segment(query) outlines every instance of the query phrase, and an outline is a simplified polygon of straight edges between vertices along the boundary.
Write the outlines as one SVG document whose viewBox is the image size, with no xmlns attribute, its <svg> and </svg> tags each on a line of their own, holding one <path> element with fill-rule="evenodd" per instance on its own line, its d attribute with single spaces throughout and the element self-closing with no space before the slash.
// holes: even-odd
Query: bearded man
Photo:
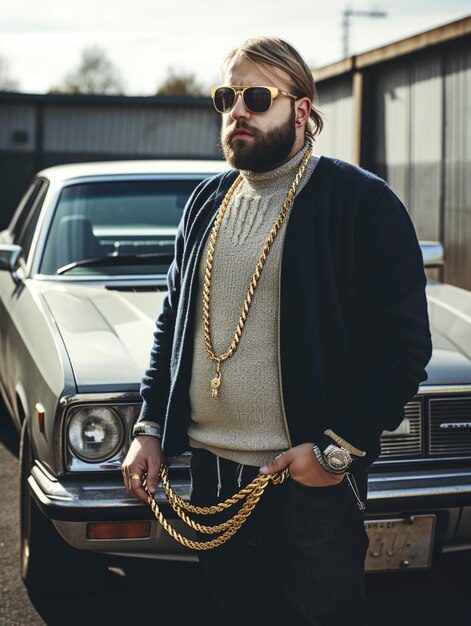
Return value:
<svg viewBox="0 0 471 626">
<path fill-rule="evenodd" d="M 162 457 L 192 450 L 192 502 L 205 507 L 225 500 L 258 475 L 289 470 L 289 477 L 281 484 L 270 484 L 244 526 L 224 545 L 198 553 L 220 624 L 364 625 L 368 622 L 363 567 L 368 544 L 364 521 L 368 468 L 379 455 L 382 430 L 394 430 L 403 418 L 403 407 L 426 378 L 425 367 L 431 354 L 422 253 L 407 211 L 384 181 L 357 166 L 313 153 L 313 141 L 322 128 L 322 118 L 312 104 L 317 93 L 311 71 L 298 52 L 283 39 L 253 38 L 228 54 L 222 69 L 223 84 L 212 90 L 213 103 L 222 116 L 221 145 L 231 170 L 201 183 L 189 200 L 176 238 L 175 257 L 168 274 L 168 295 L 156 325 L 149 367 L 142 379 L 143 406 L 123 468 L 127 492 L 147 501 L 140 479 L 145 471 L 150 492 L 156 489 Z"/>
</svg>

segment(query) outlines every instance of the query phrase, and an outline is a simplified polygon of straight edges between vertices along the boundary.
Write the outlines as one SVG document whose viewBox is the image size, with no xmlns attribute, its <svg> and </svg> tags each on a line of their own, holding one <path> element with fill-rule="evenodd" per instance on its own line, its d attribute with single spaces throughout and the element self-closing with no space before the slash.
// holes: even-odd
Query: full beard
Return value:
<svg viewBox="0 0 471 626">
<path fill-rule="evenodd" d="M 221 130 L 221 144 L 226 161 L 235 169 L 256 172 L 263 172 L 274 168 L 286 161 L 294 145 L 296 136 L 295 131 L 295 111 L 293 106 L 290 115 L 286 122 L 275 128 L 263 134 L 256 128 L 251 127 L 243 121 L 238 121 L 235 128 L 245 128 L 253 134 L 254 140 L 238 140 L 232 141 L 228 138 L 224 129 Z"/>
</svg>

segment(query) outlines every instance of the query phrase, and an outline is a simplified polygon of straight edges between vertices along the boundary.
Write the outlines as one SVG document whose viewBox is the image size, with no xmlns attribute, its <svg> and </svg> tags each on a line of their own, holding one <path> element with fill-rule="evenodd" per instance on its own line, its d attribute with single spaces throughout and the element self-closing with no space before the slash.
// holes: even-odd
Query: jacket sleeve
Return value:
<svg viewBox="0 0 471 626">
<path fill-rule="evenodd" d="M 222 175 L 216 175 L 201 182 L 194 190 L 187 202 L 176 234 L 174 250 L 174 258 L 167 275 L 167 292 L 160 315 L 158 316 L 153 334 L 153 343 L 151 349 L 149 366 L 145 371 L 140 384 L 140 391 L 143 401 L 142 407 L 137 421 L 148 420 L 158 422 L 163 429 L 166 417 L 171 383 L 171 366 L 175 343 L 174 338 L 177 312 L 185 303 L 180 303 L 181 295 L 181 283 L 189 247 L 191 238 L 190 233 L 194 218 L 198 212 L 213 194 L 217 194 L 224 185 L 230 174 L 226 173 Z"/>
<path fill-rule="evenodd" d="M 141 411 L 137 421 L 150 420 L 157 422 L 163 427 L 165 419 L 170 383 L 170 366 L 177 308 L 180 294 L 180 281 L 184 236 L 184 220 L 182 219 L 178 228 L 175 243 L 175 255 L 167 275 L 167 294 L 164 301 L 162 310 L 156 321 L 153 336 L 153 342 L 150 354 L 150 363 L 141 380 L 140 391 L 143 401 Z"/>
<path fill-rule="evenodd" d="M 163 430 L 167 409 L 171 379 L 170 375 L 176 318 L 180 298 L 182 267 L 184 259 L 186 234 L 189 228 L 194 208 L 211 186 L 207 180 L 198 185 L 188 200 L 176 234 L 174 249 L 174 257 L 167 274 L 167 292 L 160 315 L 157 318 L 153 334 L 153 342 L 150 353 L 150 361 L 149 366 L 145 371 L 140 384 L 140 391 L 143 401 L 142 407 L 137 421 L 148 420 L 158 422 Z"/>
<path fill-rule="evenodd" d="M 385 183 L 384 188 L 373 206 L 361 208 L 356 218 L 355 269 L 357 299 L 356 336 L 352 384 L 347 395 L 341 427 L 332 426 L 332 430 L 354 446 L 364 451 L 378 447 L 383 430 L 395 430 L 404 418 L 404 405 L 416 394 L 420 382 L 427 379 L 425 368 L 431 356 L 432 346 L 425 291 L 426 281 L 422 254 L 412 222 L 404 206 Z"/>
</svg>

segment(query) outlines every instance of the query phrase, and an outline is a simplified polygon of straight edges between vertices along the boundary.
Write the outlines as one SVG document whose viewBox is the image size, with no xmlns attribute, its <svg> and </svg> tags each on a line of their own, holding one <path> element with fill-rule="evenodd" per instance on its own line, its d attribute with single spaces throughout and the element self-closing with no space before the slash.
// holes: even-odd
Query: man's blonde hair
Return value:
<svg viewBox="0 0 471 626">
<path fill-rule="evenodd" d="M 235 61 L 240 57 L 249 59 L 256 63 L 265 65 L 278 77 L 286 80 L 286 74 L 289 78 L 291 92 L 298 97 L 308 97 L 313 103 L 317 96 L 317 91 L 312 73 L 307 64 L 296 49 L 289 43 L 279 38 L 273 37 L 255 37 L 247 40 L 239 47 L 232 50 L 227 56 L 222 67 L 223 74 L 231 62 Z M 313 105 L 306 126 L 306 135 L 314 140 L 317 135 L 323 130 L 323 120 L 319 111 Z M 284 75 L 280 75 L 276 70 L 281 70 Z"/>
</svg>

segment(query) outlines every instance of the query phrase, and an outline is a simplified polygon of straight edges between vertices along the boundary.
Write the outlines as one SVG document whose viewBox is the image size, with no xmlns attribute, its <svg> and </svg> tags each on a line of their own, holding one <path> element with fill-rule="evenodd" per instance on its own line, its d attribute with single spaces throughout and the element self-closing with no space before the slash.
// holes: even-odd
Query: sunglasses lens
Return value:
<svg viewBox="0 0 471 626">
<path fill-rule="evenodd" d="M 235 94 L 233 89 L 224 87 L 220 87 L 222 88 L 217 89 L 214 95 L 214 105 L 217 111 L 224 113 L 230 111 L 234 104 L 235 98 Z"/>
<path fill-rule="evenodd" d="M 270 90 L 264 87 L 249 87 L 244 92 L 244 101 L 247 108 L 254 113 L 260 113 L 268 111 L 271 105 L 272 100 Z"/>
</svg>

